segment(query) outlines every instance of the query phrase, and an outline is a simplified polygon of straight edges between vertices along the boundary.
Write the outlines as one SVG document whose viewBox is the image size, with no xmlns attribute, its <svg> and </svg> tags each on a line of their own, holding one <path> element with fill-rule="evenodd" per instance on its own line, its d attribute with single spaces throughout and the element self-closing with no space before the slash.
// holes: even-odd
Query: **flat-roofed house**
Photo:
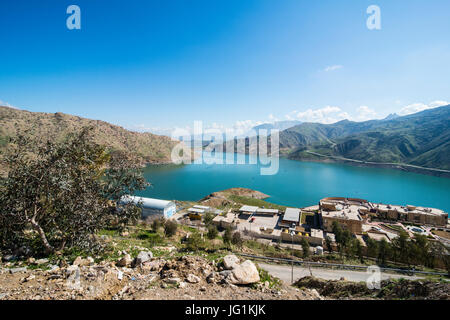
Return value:
<svg viewBox="0 0 450 320">
<path fill-rule="evenodd" d="M 257 211 L 258 207 L 254 206 L 244 205 L 239 210 L 240 216 L 238 216 L 242 219 L 247 219 L 251 216 Z"/>
<path fill-rule="evenodd" d="M 258 209 L 258 207 L 254 206 L 245 205 L 243 206 L 239 209 L 239 212 L 244 213 L 251 213 L 249 214 L 255 213 Z"/>
<path fill-rule="evenodd" d="M 292 227 L 292 225 L 298 226 L 300 219 L 300 214 L 301 210 L 296 208 L 286 208 L 286 210 L 282 219 L 280 223 L 278 224 L 282 227 Z"/>
</svg>

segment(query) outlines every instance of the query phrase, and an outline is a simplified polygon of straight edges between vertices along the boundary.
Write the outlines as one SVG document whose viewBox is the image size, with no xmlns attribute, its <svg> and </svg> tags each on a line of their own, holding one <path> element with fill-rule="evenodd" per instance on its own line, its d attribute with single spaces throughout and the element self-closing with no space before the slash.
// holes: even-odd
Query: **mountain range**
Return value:
<svg viewBox="0 0 450 320">
<path fill-rule="evenodd" d="M 373 120 L 361 122 L 356 122 L 345 120 L 333 124 L 303 123 L 280 132 L 280 152 L 291 159 L 304 160 L 319 159 L 318 154 L 323 155 L 370 162 L 383 163 L 398 163 L 449 170 L 450 166 L 450 105 L 432 109 L 405 116 L 391 115 L 382 120 Z"/>
</svg>

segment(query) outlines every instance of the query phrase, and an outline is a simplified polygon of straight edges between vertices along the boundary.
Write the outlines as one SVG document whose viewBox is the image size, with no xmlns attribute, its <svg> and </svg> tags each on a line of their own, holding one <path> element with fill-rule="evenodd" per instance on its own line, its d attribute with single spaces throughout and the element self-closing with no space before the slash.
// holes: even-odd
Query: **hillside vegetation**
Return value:
<svg viewBox="0 0 450 320">
<path fill-rule="evenodd" d="M 0 152 L 3 152 L 11 142 L 15 138 L 19 135 L 26 135 L 31 137 L 37 141 L 44 141 L 48 139 L 55 141 L 62 141 L 66 138 L 68 134 L 78 132 L 85 127 L 93 127 L 94 142 L 106 146 L 110 152 L 119 151 L 124 151 L 137 157 L 143 164 L 150 163 L 169 163 L 171 151 L 176 142 L 172 141 L 169 137 L 160 136 L 149 133 L 141 133 L 129 131 L 121 127 L 97 120 L 92 120 L 62 113 L 48 113 L 32 112 L 5 107 L 0 106 Z"/>
</svg>

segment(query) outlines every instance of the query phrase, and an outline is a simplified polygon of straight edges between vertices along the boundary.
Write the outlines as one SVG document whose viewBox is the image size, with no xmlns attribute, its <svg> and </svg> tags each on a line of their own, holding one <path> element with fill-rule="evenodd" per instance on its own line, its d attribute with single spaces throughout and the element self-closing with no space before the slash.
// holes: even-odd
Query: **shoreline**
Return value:
<svg viewBox="0 0 450 320">
<path fill-rule="evenodd" d="M 433 176 L 443 178 L 450 178 L 450 173 L 434 171 L 427 169 L 423 169 L 416 167 L 411 167 L 400 164 L 387 164 L 379 163 L 381 164 L 358 162 L 349 160 L 339 159 L 335 159 L 327 157 L 326 159 L 318 159 L 320 158 L 312 159 L 313 158 L 303 159 L 291 158 L 287 155 L 281 156 L 286 159 L 297 161 L 307 162 L 326 163 L 335 163 L 344 164 L 357 167 L 380 168 L 385 169 L 389 169 L 426 175 L 429 176 Z"/>
</svg>

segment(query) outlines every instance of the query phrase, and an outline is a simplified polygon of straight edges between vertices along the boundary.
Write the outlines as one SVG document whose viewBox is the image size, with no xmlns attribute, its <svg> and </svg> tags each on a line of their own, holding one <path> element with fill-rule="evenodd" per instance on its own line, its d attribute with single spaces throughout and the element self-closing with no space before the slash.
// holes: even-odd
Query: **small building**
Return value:
<svg viewBox="0 0 450 320">
<path fill-rule="evenodd" d="M 242 206 L 239 210 L 239 212 L 243 213 L 252 214 L 256 212 L 257 212 L 258 208 L 259 207 L 253 206 L 246 205 Z"/>
<path fill-rule="evenodd" d="M 144 219 L 151 216 L 159 216 L 163 217 L 167 219 L 173 216 L 176 212 L 176 204 L 171 201 L 133 196 L 125 196 L 121 198 L 120 203 L 125 204 L 132 203 L 138 206 L 142 209 L 142 218 Z"/>
<path fill-rule="evenodd" d="M 186 211 L 188 211 L 188 215 L 191 220 L 201 220 L 202 216 L 202 213 L 203 215 L 205 211 L 204 209 L 200 209 L 195 207 L 191 208 L 190 208 Z"/>
<path fill-rule="evenodd" d="M 300 218 L 300 214 L 301 210 L 296 208 L 287 208 L 281 221 L 279 224 L 282 227 L 292 227 L 293 225 L 297 226 L 299 224 Z"/>
</svg>

